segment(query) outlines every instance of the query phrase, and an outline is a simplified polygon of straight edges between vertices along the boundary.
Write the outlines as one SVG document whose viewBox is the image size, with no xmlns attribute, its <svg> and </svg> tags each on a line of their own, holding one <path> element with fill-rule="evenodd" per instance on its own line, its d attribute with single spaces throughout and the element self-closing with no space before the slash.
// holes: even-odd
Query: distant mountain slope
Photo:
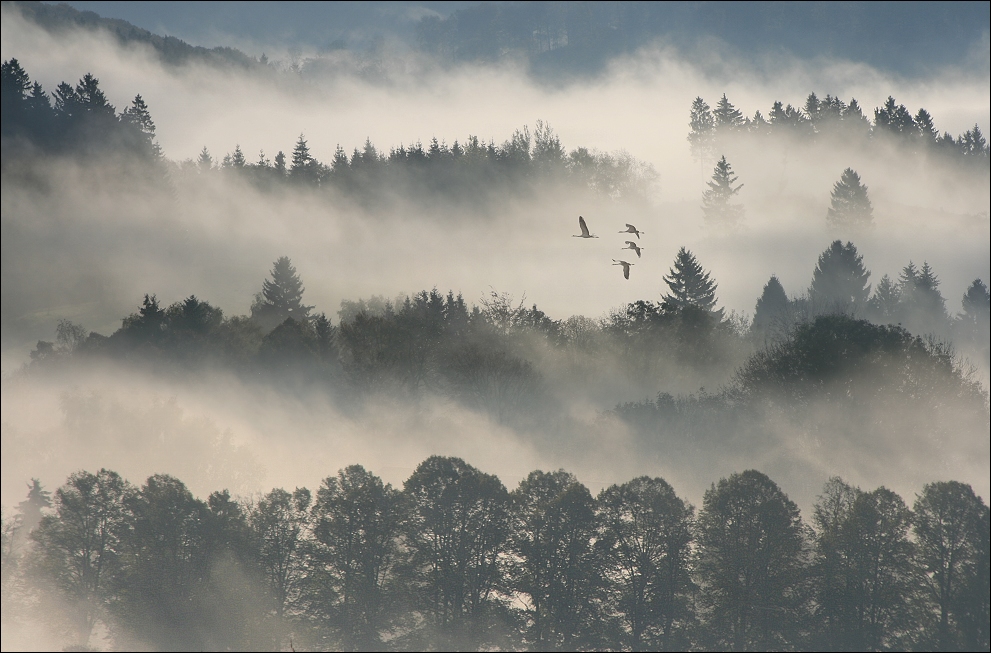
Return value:
<svg viewBox="0 0 991 653">
<path fill-rule="evenodd" d="M 486 3 L 456 10 L 448 18 L 424 17 L 417 26 L 420 47 L 457 60 L 490 60 L 510 56 L 528 57 L 536 73 L 590 73 L 602 68 L 611 56 L 628 52 L 659 39 L 691 52 L 697 49 L 720 52 L 722 45 L 711 41 L 717 39 L 730 47 L 723 54 L 753 60 L 828 57 L 850 60 L 905 75 L 924 74 L 944 65 L 968 63 L 987 69 L 987 42 L 991 12 L 989 2 L 952 2 L 930 3 L 908 2 L 620 2 L 569 2 Z M 983 42 L 983 57 L 978 53 Z"/>
<path fill-rule="evenodd" d="M 264 65 L 257 60 L 236 49 L 228 47 L 205 48 L 191 45 L 175 37 L 158 35 L 120 19 L 105 18 L 91 11 L 79 11 L 64 3 L 53 5 L 40 2 L 5 1 L 1 4 L 5 9 L 16 8 L 22 15 L 50 32 L 55 32 L 78 28 L 105 31 L 115 36 L 120 44 L 144 43 L 152 47 L 164 63 L 171 65 L 181 65 L 194 62 L 230 66 L 248 69 Z"/>
</svg>

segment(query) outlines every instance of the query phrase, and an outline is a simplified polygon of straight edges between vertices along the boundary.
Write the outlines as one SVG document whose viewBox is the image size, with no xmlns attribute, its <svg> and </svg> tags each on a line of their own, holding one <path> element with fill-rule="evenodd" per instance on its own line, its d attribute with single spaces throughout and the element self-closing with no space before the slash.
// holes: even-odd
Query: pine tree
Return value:
<svg viewBox="0 0 991 653">
<path fill-rule="evenodd" d="M 869 227 L 873 224 L 873 208 L 868 195 L 868 188 L 861 183 L 860 177 L 852 168 L 848 168 L 842 172 L 841 178 L 834 186 L 831 196 L 831 205 L 827 212 L 827 220 L 831 226 L 838 228 L 848 228 L 861 229 Z"/>
<path fill-rule="evenodd" d="M 754 335 L 766 338 L 770 336 L 782 336 L 786 334 L 791 322 L 791 305 L 782 285 L 776 276 L 772 275 L 764 287 L 761 295 L 756 304 L 752 328 Z"/>
<path fill-rule="evenodd" d="M 201 172 L 203 172 L 211 170 L 213 166 L 213 160 L 206 146 L 204 146 L 197 160 L 197 164 Z"/>
<path fill-rule="evenodd" d="M 690 132 L 687 138 L 690 144 L 693 157 L 699 160 L 700 166 L 704 165 L 704 160 L 712 154 L 713 140 L 715 128 L 715 119 L 709 106 L 701 97 L 697 97 L 692 104 L 690 118 Z"/>
<path fill-rule="evenodd" d="M 262 292 L 257 295 L 251 307 L 251 317 L 266 329 L 271 329 L 290 318 L 301 323 L 306 323 L 310 320 L 309 313 L 313 307 L 301 304 L 304 288 L 296 269 L 288 257 L 282 256 L 274 263 L 270 280 L 263 281 Z"/>
<path fill-rule="evenodd" d="M 669 268 L 669 274 L 662 278 L 671 291 L 662 297 L 662 307 L 669 312 L 680 312 L 690 305 L 722 318 L 723 309 L 715 310 L 717 284 L 703 268 L 691 252 L 682 246 L 677 253 L 673 268 Z"/>
<path fill-rule="evenodd" d="M 899 285 L 900 305 L 906 328 L 917 334 L 944 333 L 949 325 L 944 299 L 939 289 L 940 281 L 926 261 L 920 270 L 911 261 L 900 274 Z"/>
<path fill-rule="evenodd" d="M 714 120 L 716 132 L 720 134 L 731 133 L 741 130 L 744 126 L 746 121 L 741 111 L 728 101 L 726 94 L 724 93 L 712 113 Z"/>
<path fill-rule="evenodd" d="M 231 163 L 232 167 L 240 169 L 246 165 L 246 159 L 238 143 L 231 157 Z"/>
<path fill-rule="evenodd" d="M 935 128 L 932 116 L 924 108 L 920 108 L 915 117 L 915 123 L 919 133 L 920 141 L 926 146 L 936 145 L 935 144 L 939 137 L 939 130 Z"/>
<path fill-rule="evenodd" d="M 131 106 L 125 109 L 121 116 L 122 122 L 129 124 L 138 130 L 143 137 L 146 145 L 156 159 L 162 156 L 161 146 L 154 142 L 156 129 L 151 117 L 150 112 L 145 102 L 139 93 L 134 99 Z"/>
<path fill-rule="evenodd" d="M 277 154 L 274 159 L 274 167 L 279 177 L 283 178 L 287 175 L 286 161 L 286 157 L 283 151 L 280 150 Z"/>
<path fill-rule="evenodd" d="M 987 286 L 979 279 L 975 279 L 963 297 L 962 302 L 963 312 L 960 317 L 962 321 L 978 325 L 982 324 L 986 325 L 991 319 L 991 297 Z"/>
<path fill-rule="evenodd" d="M 315 183 L 317 180 L 316 169 L 317 167 L 316 162 L 311 155 L 306 141 L 302 133 L 299 138 L 293 152 L 291 164 L 289 171 L 289 177 L 295 181 L 306 183 Z"/>
<path fill-rule="evenodd" d="M 733 186 L 738 178 L 733 175 L 733 171 L 725 156 L 722 156 L 715 166 L 711 181 L 707 182 L 708 190 L 704 191 L 702 208 L 707 223 L 714 226 L 733 225 L 739 221 L 743 214 L 743 206 L 730 204 L 731 199 L 739 192 L 743 185 Z"/>
<path fill-rule="evenodd" d="M 809 292 L 809 298 L 814 312 L 818 314 L 840 313 L 858 315 L 866 306 L 870 294 L 869 271 L 864 268 L 862 259 L 853 243 L 847 242 L 844 246 L 840 240 L 836 240 L 820 255 Z"/>
<path fill-rule="evenodd" d="M 869 303 L 871 316 L 873 320 L 881 324 L 897 324 L 901 321 L 900 294 L 898 286 L 886 273 L 878 283 Z"/>
</svg>

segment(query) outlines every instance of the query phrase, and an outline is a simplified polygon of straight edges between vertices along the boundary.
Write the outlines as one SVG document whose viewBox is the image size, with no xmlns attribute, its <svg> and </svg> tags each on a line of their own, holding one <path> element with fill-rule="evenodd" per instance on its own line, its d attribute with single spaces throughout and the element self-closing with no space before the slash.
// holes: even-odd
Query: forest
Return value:
<svg viewBox="0 0 991 653">
<path fill-rule="evenodd" d="M 982 254 L 990 149 L 979 123 L 952 135 L 935 113 L 888 98 L 875 108 L 813 92 L 802 102 L 766 97 L 766 113 L 737 108 L 732 83 L 712 106 L 708 79 L 684 99 L 675 128 L 683 153 L 673 166 L 700 174 L 699 185 L 674 189 L 691 200 L 657 200 L 688 177 L 664 177 L 651 157 L 586 142 L 572 149 L 544 119 L 493 136 L 491 120 L 464 136 L 429 130 L 400 142 L 348 136 L 309 136 L 245 151 L 270 133 L 249 128 L 225 146 L 166 152 L 155 117 L 175 109 L 154 78 L 124 107 L 112 64 L 45 89 L 53 69 L 10 56 L 1 63 L 4 355 L 17 348 L 17 367 L 4 371 L 2 581 L 4 647 L 59 646 L 75 650 L 991 650 L 991 525 L 986 495 L 990 440 L 991 302 Z M 586 15 L 558 3 L 480 6 L 416 22 L 417 48 L 449 66 L 524 55 L 535 77 L 600 64 L 676 25 L 712 17 L 717 7 L 677 16 L 633 3 L 588 3 Z M 357 84 L 336 96 L 317 88 L 319 58 L 285 65 L 228 48 L 205 49 L 62 5 L 14 3 L 23 14 L 60 38 L 102 29 L 121 47 L 146 46 L 171 75 L 203 88 L 217 79 L 192 66 L 211 66 L 248 86 L 221 87 L 232 98 L 270 83 L 288 104 L 359 105 Z M 568 312 L 565 294 L 593 297 L 600 314 Z M 516 268 L 526 283 L 507 292 L 500 272 Z M 11 485 L 25 498 L 8 510 Z"/>
<path fill-rule="evenodd" d="M 834 477 L 825 484 L 807 524 L 795 504 L 766 474 L 750 469 L 713 482 L 698 511 L 661 478 L 643 476 L 603 489 L 597 496 L 566 470 L 532 472 L 514 489 L 459 458 L 433 456 L 421 462 L 399 490 L 358 464 L 325 477 L 318 490 L 276 488 L 246 501 L 222 490 L 198 500 L 176 477 L 157 473 L 138 487 L 112 470 L 74 472 L 53 494 L 35 480 L 16 517 L 3 523 L 3 594 L 5 618 L 15 619 L 32 610 L 84 650 L 98 625 L 126 649 L 140 641 L 159 650 L 279 650 L 297 647 L 342 650 L 798 650 L 987 650 L 989 638 L 989 510 L 968 484 L 950 481 L 925 484 L 910 508 L 901 496 L 882 486 L 868 492 Z M 61 600 L 69 609 L 51 610 Z"/>
</svg>

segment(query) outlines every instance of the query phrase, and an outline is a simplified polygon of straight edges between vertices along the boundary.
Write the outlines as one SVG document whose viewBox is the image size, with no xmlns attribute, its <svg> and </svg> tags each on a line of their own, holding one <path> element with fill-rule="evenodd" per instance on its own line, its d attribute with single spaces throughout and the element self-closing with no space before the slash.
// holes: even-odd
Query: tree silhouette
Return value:
<svg viewBox="0 0 991 653">
<path fill-rule="evenodd" d="M 956 481 L 928 483 L 915 501 L 913 526 L 918 547 L 918 558 L 924 570 L 925 589 L 928 606 L 938 620 L 935 641 L 927 643 L 938 650 L 983 650 L 988 645 L 989 598 L 986 591 L 988 574 L 987 525 L 988 506 L 974 492 L 971 486 Z"/>
<path fill-rule="evenodd" d="M 866 306 L 870 294 L 869 271 L 864 268 L 862 257 L 852 243 L 848 241 L 845 245 L 839 240 L 835 240 L 819 257 L 809 291 L 809 298 L 814 314 L 835 313 L 844 313 L 854 315 L 861 313 Z"/>
<path fill-rule="evenodd" d="M 291 318 L 302 324 L 309 323 L 309 314 L 313 307 L 301 304 L 304 287 L 295 267 L 287 256 L 283 256 L 276 260 L 271 271 L 271 279 L 263 281 L 262 290 L 256 297 L 251 307 L 251 316 L 265 331 L 269 330 Z"/>
<path fill-rule="evenodd" d="M 711 156 L 712 152 L 715 124 L 715 119 L 709 106 L 701 97 L 696 97 L 691 106 L 690 121 L 690 132 L 687 139 L 690 144 L 692 154 L 700 163 L 700 170 L 704 163 L 705 159 Z"/>
<path fill-rule="evenodd" d="M 663 278 L 670 291 L 662 297 L 662 305 L 665 310 L 676 313 L 682 311 L 687 307 L 693 306 L 721 319 L 723 309 L 715 310 L 717 285 L 704 270 L 693 254 L 683 246 L 677 253 L 673 268 Z"/>
<path fill-rule="evenodd" d="M 677 497 L 669 484 L 662 479 L 643 476 L 603 490 L 598 497 L 600 528 L 596 544 L 604 558 L 604 572 L 614 590 L 613 604 L 625 623 L 627 644 L 633 651 L 649 649 L 671 650 L 679 645 L 676 630 L 684 629 L 691 615 L 688 598 L 689 585 L 689 545 L 692 539 L 691 528 L 694 508 Z"/>
<path fill-rule="evenodd" d="M 707 182 L 708 190 L 704 191 L 702 207 L 706 223 L 712 226 L 732 226 L 739 222 L 743 214 L 743 206 L 730 204 L 731 200 L 742 189 L 743 184 L 733 187 L 738 178 L 733 173 L 731 165 L 727 162 L 726 157 L 722 156 L 715 166 L 711 181 Z"/>
<path fill-rule="evenodd" d="M 791 306 L 783 287 L 776 276 L 772 275 L 764 287 L 761 295 L 756 304 L 752 328 L 754 335 L 759 338 L 780 337 L 786 335 L 791 325 Z"/>
<path fill-rule="evenodd" d="M 712 645 L 719 649 L 746 650 L 765 650 L 787 648 L 797 643 L 796 620 L 784 615 L 794 615 L 802 608 L 799 588 L 805 568 L 805 543 L 804 530 L 797 507 L 772 480 L 760 472 L 749 470 L 723 479 L 706 491 L 698 521 L 698 572 L 701 582 L 701 600 Z"/>
<path fill-rule="evenodd" d="M 873 225 L 873 208 L 867 193 L 867 187 L 862 184 L 860 177 L 853 169 L 848 168 L 843 171 L 840 179 L 834 186 L 831 196 L 831 205 L 827 212 L 827 220 L 831 226 L 838 228 L 844 228 L 863 229 Z"/>
</svg>

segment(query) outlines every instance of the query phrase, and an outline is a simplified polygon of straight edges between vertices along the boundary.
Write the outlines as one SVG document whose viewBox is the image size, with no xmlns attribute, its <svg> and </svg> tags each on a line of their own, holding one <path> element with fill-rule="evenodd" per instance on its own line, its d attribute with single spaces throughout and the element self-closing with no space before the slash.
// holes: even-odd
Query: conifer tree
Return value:
<svg viewBox="0 0 991 653">
<path fill-rule="evenodd" d="M 809 298 L 814 312 L 819 314 L 842 313 L 857 315 L 865 308 L 870 294 L 869 271 L 864 268 L 862 257 L 852 243 L 848 241 L 844 246 L 840 240 L 836 240 L 820 255 L 809 292 Z"/>
<path fill-rule="evenodd" d="M 700 166 L 704 166 L 704 160 L 712 154 L 712 150 L 715 127 L 715 119 L 710 107 L 701 97 L 697 97 L 692 103 L 689 126 L 691 130 L 688 137 L 693 157 L 699 160 Z"/>
<path fill-rule="evenodd" d="M 898 286 L 886 273 L 878 283 L 869 303 L 871 316 L 874 321 L 883 324 L 896 324 L 901 320 L 900 301 L 900 294 Z"/>
<path fill-rule="evenodd" d="M 197 163 L 200 171 L 203 172 L 209 171 L 213 166 L 213 160 L 206 146 L 204 146 L 198 158 Z"/>
<path fill-rule="evenodd" d="M 309 313 L 313 307 L 301 304 L 304 288 L 296 269 L 288 257 L 282 256 L 274 263 L 270 280 L 263 281 L 262 292 L 257 295 L 251 307 L 251 315 L 264 329 L 271 329 L 290 318 L 301 323 L 306 323 L 310 320 Z"/>
<path fill-rule="evenodd" d="M 852 168 L 848 168 L 843 171 L 840 179 L 834 186 L 831 196 L 831 205 L 827 212 L 827 220 L 832 227 L 861 229 L 869 227 L 873 224 L 873 208 L 868 195 L 868 188 L 861 183 L 860 177 Z"/>
<path fill-rule="evenodd" d="M 691 305 L 721 318 L 723 309 L 715 310 L 715 306 L 717 299 L 715 293 L 717 285 L 708 272 L 704 271 L 701 265 L 692 253 L 682 246 L 677 253 L 673 268 L 669 268 L 669 274 L 662 278 L 670 289 L 669 293 L 663 296 L 662 305 L 665 310 L 671 312 L 679 312 Z"/>
<path fill-rule="evenodd" d="M 963 312 L 960 317 L 962 321 L 978 325 L 983 324 L 986 326 L 991 318 L 991 297 L 987 286 L 979 279 L 975 279 L 965 294 L 962 300 L 962 304 Z"/>
<path fill-rule="evenodd" d="M 741 130 L 744 126 L 746 121 L 741 111 L 728 101 L 726 94 L 724 93 L 712 113 L 714 119 L 716 132 L 721 134 L 734 132 Z"/>
<path fill-rule="evenodd" d="M 739 205 L 729 204 L 733 197 L 739 192 L 743 184 L 733 187 L 738 178 L 734 175 L 731 165 L 727 162 L 726 157 L 722 156 L 715 166 L 711 181 L 707 182 L 708 190 L 704 191 L 702 208 L 706 222 L 714 226 L 733 226 L 740 220 L 743 214 L 743 207 Z"/>
<path fill-rule="evenodd" d="M 306 141 L 302 133 L 299 138 L 293 152 L 291 164 L 289 171 L 290 178 L 301 183 L 315 183 L 317 180 L 316 169 L 316 162 L 311 155 Z"/>
<path fill-rule="evenodd" d="M 238 143 L 231 157 L 231 163 L 232 167 L 240 169 L 244 167 L 246 163 L 246 159 Z"/>
<path fill-rule="evenodd" d="M 784 336 L 790 324 L 791 306 L 784 289 L 777 277 L 773 274 L 764 287 L 761 295 L 756 304 L 752 330 L 757 337 Z"/>
</svg>

